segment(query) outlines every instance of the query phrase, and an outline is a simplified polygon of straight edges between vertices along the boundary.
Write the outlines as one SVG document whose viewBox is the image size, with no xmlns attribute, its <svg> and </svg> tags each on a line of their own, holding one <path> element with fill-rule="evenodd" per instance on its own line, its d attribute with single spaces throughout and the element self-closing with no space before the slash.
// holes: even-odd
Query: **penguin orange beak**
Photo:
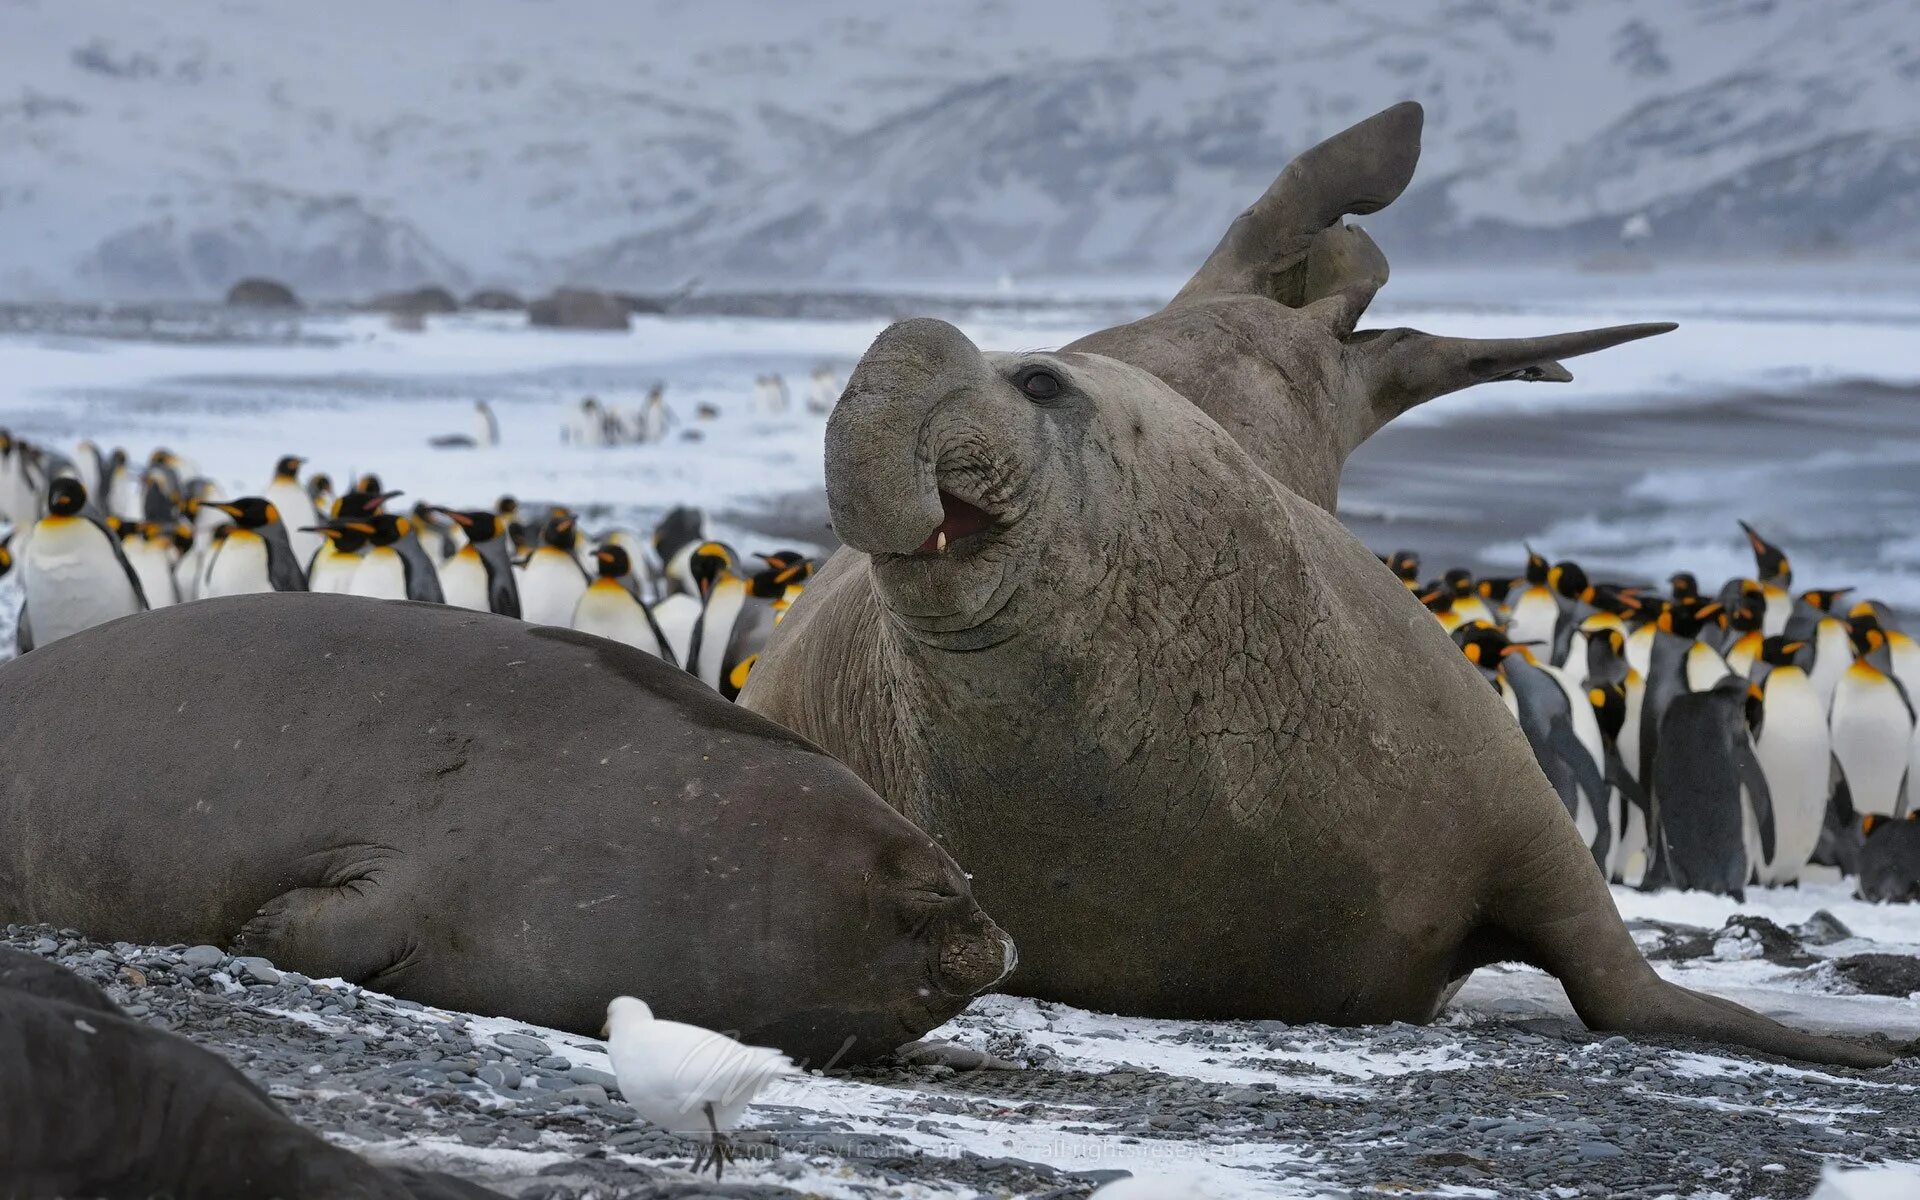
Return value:
<svg viewBox="0 0 1920 1200">
<path fill-rule="evenodd" d="M 389 500 L 402 496 L 404 492 L 395 490 L 374 495 L 369 503 L 371 510 L 377 512 Z"/>
<path fill-rule="evenodd" d="M 212 502 L 210 506 L 228 515 L 237 519 L 240 515 L 240 511 L 237 505 L 226 502 Z"/>
</svg>

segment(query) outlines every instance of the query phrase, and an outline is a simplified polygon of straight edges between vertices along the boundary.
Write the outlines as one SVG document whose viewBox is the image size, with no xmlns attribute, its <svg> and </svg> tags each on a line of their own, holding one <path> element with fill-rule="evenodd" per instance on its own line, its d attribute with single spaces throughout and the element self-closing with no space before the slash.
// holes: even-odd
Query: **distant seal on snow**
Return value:
<svg viewBox="0 0 1920 1200">
<path fill-rule="evenodd" d="M 259 1087 L 221 1059 L 187 1040 L 127 1018 L 100 989 L 70 971 L 26 952 L 0 946 L 0 1155 L 8 1196 L 275 1196 L 287 1200 L 483 1200 L 498 1193 L 436 1173 L 383 1169 L 329 1143 L 290 1120 Z"/>
<path fill-rule="evenodd" d="M 1521 959 L 1554 973 L 1594 1029 L 1696 1036 L 1816 1061 L 1883 1065 L 1890 1053 L 1793 1031 L 1743 1008 L 1663 982 L 1635 949 L 1597 865 L 1510 714 L 1417 599 L 1331 516 L 1345 456 L 1386 422 L 1423 401 L 1484 381 L 1570 379 L 1557 360 L 1669 329 L 1661 324 L 1487 342 L 1355 326 L 1387 274 L 1383 255 L 1341 215 L 1384 207 L 1412 177 L 1421 111 L 1404 103 L 1336 136 L 1289 165 L 1164 311 L 1049 353 L 985 354 L 943 321 L 909 320 L 884 331 L 859 364 L 827 424 L 825 477 L 836 534 L 846 543 L 788 612 L 746 683 L 741 702 L 821 743 L 943 843 L 973 874 L 976 891 L 1022 946 L 1011 990 L 1100 1010 L 1160 1016 L 1356 1023 L 1430 1019 L 1456 983 L 1482 964 Z"/>
<path fill-rule="evenodd" d="M 935 844 L 824 753 L 644 652 L 595 637 L 442 606 L 288 593 L 198 602 L 87 630 L 0 668 L 0 920 L 53 923 L 110 940 L 225 943 L 310 975 L 341 977 L 417 1001 L 595 1033 L 614 995 L 641 995 L 663 1015 L 778 1047 L 813 1064 L 886 1052 L 945 1021 L 1011 965 L 1011 943 L 973 902 L 965 875 Z"/>
</svg>

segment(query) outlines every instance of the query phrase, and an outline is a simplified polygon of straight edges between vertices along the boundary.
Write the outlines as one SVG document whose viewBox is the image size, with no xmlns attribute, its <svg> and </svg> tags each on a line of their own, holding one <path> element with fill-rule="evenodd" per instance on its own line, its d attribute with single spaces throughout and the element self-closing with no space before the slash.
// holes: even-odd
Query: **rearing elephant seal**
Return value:
<svg viewBox="0 0 1920 1200">
<path fill-rule="evenodd" d="M 778 1047 L 813 1064 L 885 1052 L 940 1024 L 1011 966 L 1012 944 L 973 902 L 965 876 L 946 854 L 832 758 L 645 653 L 607 640 L 452 608 L 300 592 L 203 601 L 100 626 L 0 666 L 0 921 L 57 923 L 113 940 L 226 943 L 313 976 L 340 976 L 404 998 L 594 1033 L 612 996 L 643 995 L 663 1014 Z"/>
<path fill-rule="evenodd" d="M 1589 852 L 1505 708 L 1416 599 L 1329 514 L 1345 454 L 1387 420 L 1422 400 L 1489 379 L 1569 379 L 1557 359 L 1671 328 L 1639 326 L 1526 340 L 1475 342 L 1354 326 L 1385 275 L 1384 258 L 1340 216 L 1379 208 L 1401 192 L 1417 158 L 1419 108 L 1403 104 L 1341 134 L 1292 163 L 1164 312 L 1049 353 L 984 354 L 942 321 L 910 320 L 883 332 L 857 368 L 827 427 L 826 479 L 835 530 L 845 544 L 797 602 L 751 675 L 741 701 L 826 746 L 952 852 L 1023 949 L 1013 990 L 1097 1009 L 1147 1015 L 1356 1023 L 1430 1019 L 1454 982 L 1491 961 L 1521 959 L 1553 972 L 1593 1028 L 1699 1036 L 1817 1061 L 1879 1065 L 1889 1054 L 1792 1030 L 1740 1007 L 1663 982 L 1636 951 Z"/>
</svg>

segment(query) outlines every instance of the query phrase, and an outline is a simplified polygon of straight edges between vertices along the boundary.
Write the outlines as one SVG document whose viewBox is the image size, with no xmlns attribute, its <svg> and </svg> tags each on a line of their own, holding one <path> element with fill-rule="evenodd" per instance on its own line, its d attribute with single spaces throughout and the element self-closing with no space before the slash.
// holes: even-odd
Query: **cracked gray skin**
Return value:
<svg viewBox="0 0 1920 1200">
<path fill-rule="evenodd" d="M 856 369 L 827 427 L 826 480 L 836 532 L 845 542 L 779 626 L 740 701 L 823 745 L 950 851 L 1022 950 L 1009 990 L 1104 1011 L 1155 1016 L 1361 1023 L 1428 1020 L 1472 968 L 1521 959 L 1556 974 L 1583 1020 L 1596 1029 L 1705 1038 L 1801 1059 L 1865 1066 L 1891 1061 L 1888 1051 L 1794 1031 L 1738 1006 L 1660 981 L 1633 945 L 1595 863 L 1509 714 L 1416 598 L 1331 516 L 1345 455 L 1393 416 L 1429 398 L 1483 381 L 1570 379 L 1556 360 L 1672 328 L 1653 324 L 1504 342 L 1353 328 L 1386 274 L 1384 257 L 1342 214 L 1372 211 L 1399 195 L 1417 159 L 1420 109 L 1401 104 L 1337 136 L 1294 162 L 1164 311 L 1049 353 L 984 354 L 943 321 L 907 320 L 883 332 Z M 942 492 L 982 509 L 986 528 L 926 553 L 946 513 Z M 1039 365 L 1065 385 L 1052 400 L 1030 399 L 1018 382 Z"/>
</svg>

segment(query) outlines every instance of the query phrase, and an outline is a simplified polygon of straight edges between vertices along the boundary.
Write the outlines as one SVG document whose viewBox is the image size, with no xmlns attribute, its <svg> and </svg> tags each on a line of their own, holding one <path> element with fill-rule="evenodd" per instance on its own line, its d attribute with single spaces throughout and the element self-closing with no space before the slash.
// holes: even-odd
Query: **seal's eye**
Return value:
<svg viewBox="0 0 1920 1200">
<path fill-rule="evenodd" d="M 1041 368 L 1033 368 L 1021 375 L 1018 380 L 1018 387 L 1031 399 L 1042 401 L 1050 400 L 1058 396 L 1062 390 L 1062 385 L 1058 377 L 1048 370 Z"/>
</svg>

